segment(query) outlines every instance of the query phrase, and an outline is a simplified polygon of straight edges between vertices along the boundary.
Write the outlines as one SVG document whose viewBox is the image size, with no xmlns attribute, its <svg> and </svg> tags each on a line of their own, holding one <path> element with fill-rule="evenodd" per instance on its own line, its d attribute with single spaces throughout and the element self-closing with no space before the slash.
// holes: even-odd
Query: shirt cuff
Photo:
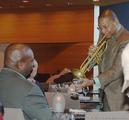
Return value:
<svg viewBox="0 0 129 120">
<path fill-rule="evenodd" d="M 101 87 L 101 85 L 100 81 L 98 77 L 94 77 L 93 80 L 95 85 L 98 85 L 96 86 Z"/>
</svg>

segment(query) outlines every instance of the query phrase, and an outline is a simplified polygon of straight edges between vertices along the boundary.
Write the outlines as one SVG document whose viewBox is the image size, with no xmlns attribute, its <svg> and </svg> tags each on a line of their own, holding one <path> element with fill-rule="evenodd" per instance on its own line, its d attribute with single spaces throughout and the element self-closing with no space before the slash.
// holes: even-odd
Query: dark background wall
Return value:
<svg viewBox="0 0 129 120">
<path fill-rule="evenodd" d="M 125 3 L 112 5 L 110 6 L 102 6 L 100 7 L 100 11 L 103 11 L 105 9 L 110 9 L 114 11 L 117 15 L 121 23 L 125 28 L 129 30 L 129 2 L 127 2 Z"/>
</svg>

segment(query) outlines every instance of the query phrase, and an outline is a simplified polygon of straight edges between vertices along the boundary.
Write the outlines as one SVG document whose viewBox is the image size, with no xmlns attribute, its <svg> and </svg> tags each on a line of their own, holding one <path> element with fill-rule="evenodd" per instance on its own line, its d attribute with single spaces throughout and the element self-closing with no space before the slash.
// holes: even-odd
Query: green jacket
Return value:
<svg viewBox="0 0 129 120">
<path fill-rule="evenodd" d="M 50 111 L 45 97 L 38 86 L 37 85 L 30 82 L 26 80 L 26 78 L 17 72 L 13 70 L 7 68 L 3 68 L 0 73 L 0 99 L 2 103 L 5 107 L 16 108 L 20 108 L 22 109 L 24 114 L 25 120 L 53 120 L 52 117 L 51 111 Z"/>
</svg>

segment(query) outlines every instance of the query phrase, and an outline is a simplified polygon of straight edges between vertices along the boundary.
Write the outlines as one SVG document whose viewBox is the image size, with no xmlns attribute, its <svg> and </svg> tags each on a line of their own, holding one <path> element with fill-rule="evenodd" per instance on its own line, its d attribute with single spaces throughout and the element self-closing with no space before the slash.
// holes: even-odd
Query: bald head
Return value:
<svg viewBox="0 0 129 120">
<path fill-rule="evenodd" d="M 99 19 L 104 18 L 109 18 L 111 20 L 116 20 L 117 19 L 118 20 L 117 16 L 112 10 L 106 9 L 108 10 L 105 10 L 100 14 Z"/>
<path fill-rule="evenodd" d="M 32 70 L 34 58 L 33 52 L 31 48 L 24 44 L 12 44 L 8 46 L 5 51 L 5 56 L 4 63 L 5 67 L 11 68 L 12 69 L 24 75 L 25 76 L 27 76 L 30 72 Z"/>
<path fill-rule="evenodd" d="M 106 35 L 107 38 L 111 38 L 112 36 L 118 32 L 121 26 L 121 24 L 120 24 L 116 14 L 111 10 L 104 10 L 100 15 L 98 20 L 99 24 L 98 22 L 100 32 L 102 33 L 100 34 Z"/>
</svg>

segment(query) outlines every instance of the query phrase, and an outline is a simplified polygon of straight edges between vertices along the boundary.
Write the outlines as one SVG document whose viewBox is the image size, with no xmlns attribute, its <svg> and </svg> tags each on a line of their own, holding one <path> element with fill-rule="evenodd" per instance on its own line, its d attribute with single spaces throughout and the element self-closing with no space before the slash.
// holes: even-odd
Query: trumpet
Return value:
<svg viewBox="0 0 129 120">
<path fill-rule="evenodd" d="M 90 71 L 96 64 L 100 64 L 102 60 L 102 56 L 105 51 L 107 47 L 107 40 L 104 38 L 107 36 L 104 35 L 101 40 L 100 39 L 98 43 L 97 43 L 95 52 L 93 52 L 90 56 L 89 54 L 81 65 L 79 69 L 73 69 L 73 71 L 72 72 L 75 77 L 80 78 L 85 78 L 86 76 L 85 77 L 86 72 Z"/>
</svg>

